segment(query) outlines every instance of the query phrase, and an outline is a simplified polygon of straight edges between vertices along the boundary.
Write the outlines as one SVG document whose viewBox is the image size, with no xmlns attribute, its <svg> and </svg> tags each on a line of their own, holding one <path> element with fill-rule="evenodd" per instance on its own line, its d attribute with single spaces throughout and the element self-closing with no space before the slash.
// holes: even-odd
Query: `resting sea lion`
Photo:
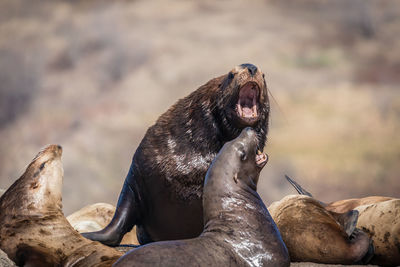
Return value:
<svg viewBox="0 0 400 267">
<path fill-rule="evenodd" d="M 268 159 L 264 154 L 256 156 L 256 151 L 258 144 L 255 131 L 247 127 L 236 139 L 225 144 L 213 162 L 208 171 L 205 180 L 203 200 L 204 229 L 199 237 L 185 240 L 165 241 L 148 244 L 132 250 L 119 259 L 113 266 L 263 266 L 289 266 L 290 263 L 287 250 L 276 226 L 256 190 L 259 174 Z"/>
<path fill-rule="evenodd" d="M 149 128 L 135 153 L 127 176 L 120 194 L 115 214 L 109 225 L 104 229 L 98 232 L 84 233 L 84 237 L 114 246 L 118 244 L 125 233 L 131 230 L 136 224 L 138 240 L 142 244 L 154 241 L 192 238 L 197 236 L 201 233 L 203 228 L 202 203 L 201 199 L 205 174 L 212 161 L 225 142 L 229 141 L 237 137 L 244 128 L 250 126 L 255 129 L 257 137 L 257 146 L 259 150 L 263 150 L 268 129 L 269 103 L 264 75 L 256 66 L 249 64 L 243 64 L 236 67 L 227 74 L 211 80 L 188 96 L 180 100 L 159 117 L 155 124 Z"/>
<path fill-rule="evenodd" d="M 368 234 L 374 242 L 375 251 L 374 256 L 371 261 L 372 264 L 376 264 L 382 266 L 400 266 L 400 199 L 394 199 L 386 201 L 356 207 L 359 213 L 359 217 L 357 226 Z"/>
<path fill-rule="evenodd" d="M 57 145 L 50 145 L 40 152 L 27 167 L 24 173 L 0 198 L 0 249 L 4 251 L 10 259 L 20 266 L 71 266 L 75 264 L 79 266 L 109 266 L 123 254 L 114 249 L 96 242 L 90 241 L 81 236 L 68 222 L 62 212 L 61 193 L 62 188 L 63 172 L 61 160 L 62 148 Z"/>
<path fill-rule="evenodd" d="M 367 234 L 355 228 L 358 213 L 353 211 L 342 214 L 333 213 L 328 211 L 316 200 L 308 196 L 300 195 L 289 195 L 279 201 L 272 203 L 268 208 L 276 224 L 289 251 L 289 254 L 292 261 L 307 261 L 320 263 L 341 264 L 353 264 L 365 258 L 368 261 L 373 249 Z"/>
<path fill-rule="evenodd" d="M 320 201 L 321 205 L 323 205 L 327 210 L 339 213 L 344 213 L 353 210 L 357 207 L 363 205 L 371 204 L 385 201 L 395 199 L 391 197 L 377 196 L 368 196 L 370 197 L 348 199 L 336 201 L 329 203 L 324 203 Z M 299 194 L 308 196 L 313 197 L 312 194 L 307 191 L 300 185 L 295 181 L 286 175 L 285 176 L 289 182 L 296 190 Z"/>
<path fill-rule="evenodd" d="M 68 221 L 74 229 L 81 233 L 91 231 L 97 231 L 103 229 L 111 220 L 115 212 L 115 208 L 113 205 L 106 203 L 95 203 L 97 204 L 88 205 L 66 217 Z M 136 232 L 135 227 L 133 230 L 125 234 L 120 244 L 132 244 L 137 245 L 138 243 L 136 236 Z"/>
<path fill-rule="evenodd" d="M 356 226 L 368 234 L 372 240 L 374 245 L 374 254 L 370 262 L 374 264 L 389 266 L 395 266 L 400 265 L 400 199 L 380 196 L 373 196 L 363 198 L 342 200 L 326 204 L 322 203 L 325 208 L 330 211 L 346 211 L 350 209 L 354 209 L 358 211 L 359 214 L 357 224 Z M 305 194 L 311 196 L 311 194 L 301 187 L 298 183 L 286 176 L 288 180 L 296 189 L 301 194 Z"/>
</svg>

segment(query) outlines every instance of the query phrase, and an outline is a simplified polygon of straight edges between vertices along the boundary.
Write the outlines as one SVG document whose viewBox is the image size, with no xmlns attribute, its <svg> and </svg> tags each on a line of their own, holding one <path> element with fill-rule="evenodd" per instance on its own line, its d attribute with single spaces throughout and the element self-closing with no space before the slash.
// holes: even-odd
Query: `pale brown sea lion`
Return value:
<svg viewBox="0 0 400 267">
<path fill-rule="evenodd" d="M 359 206 L 355 209 L 359 211 L 359 217 L 357 226 L 368 234 L 373 239 L 375 250 L 375 254 L 371 261 L 372 264 L 377 264 L 383 266 L 400 266 L 400 199 L 394 199 L 367 205 Z"/>
<path fill-rule="evenodd" d="M 263 155 L 256 156 L 257 143 L 256 132 L 249 128 L 244 130 L 236 139 L 225 144 L 210 167 L 206 175 L 203 195 L 204 223 L 204 229 L 199 237 L 191 239 L 171 241 L 165 241 L 148 244 L 132 250 L 119 259 L 113 266 L 229 266 L 272 266 L 277 267 L 290 265 L 288 253 L 277 228 L 256 190 L 260 171 L 267 161 L 267 157 Z"/>
<path fill-rule="evenodd" d="M 98 231 L 104 228 L 111 220 L 115 212 L 115 208 L 113 205 L 106 203 L 95 203 L 97 204 L 88 205 L 68 216 L 67 215 L 67 219 L 71 225 L 74 229 L 81 233 L 84 232 L 94 231 Z M 139 245 L 138 241 L 136 237 L 136 229 L 134 228 L 133 230 L 125 234 L 120 244 L 130 244 Z"/>
<path fill-rule="evenodd" d="M 68 222 L 62 212 L 61 192 L 62 188 L 63 172 L 61 160 L 62 148 L 57 145 L 50 145 L 37 154 L 24 173 L 0 198 L 0 247 L 17 265 L 24 266 L 109 266 L 123 254 L 114 249 L 103 245 L 97 242 L 90 241 L 82 237 Z"/>
<path fill-rule="evenodd" d="M 355 228 L 358 213 L 353 211 L 343 214 L 332 213 L 328 211 L 316 200 L 308 196 L 300 195 L 289 195 L 279 201 L 272 203 L 268 208 L 277 226 L 288 249 L 291 260 L 297 262 L 309 261 L 319 263 L 342 264 L 353 264 L 361 260 L 365 257 L 368 258 L 371 253 L 371 248 L 370 240 L 367 234 Z"/>
<path fill-rule="evenodd" d="M 98 232 L 84 233 L 84 237 L 114 246 L 119 244 L 123 235 L 137 225 L 138 241 L 143 244 L 153 241 L 193 238 L 197 236 L 202 232 L 203 226 L 202 203 L 201 199 L 205 174 L 212 161 L 225 142 L 229 141 L 237 137 L 244 128 L 250 126 L 256 131 L 258 140 L 257 148 L 262 151 L 265 143 L 268 130 L 269 104 L 266 85 L 264 75 L 259 68 L 251 64 L 243 64 L 236 67 L 226 74 L 211 80 L 186 97 L 180 100 L 159 117 L 155 124 L 149 128 L 134 155 L 130 169 L 120 194 L 115 214 L 110 224 L 104 229 Z"/>
<path fill-rule="evenodd" d="M 348 199 L 336 201 L 330 203 L 326 203 L 320 202 L 327 210 L 339 213 L 344 213 L 353 210 L 357 207 L 363 205 L 371 204 L 385 201 L 395 199 L 391 197 L 377 196 L 368 196 L 370 197 Z M 296 190 L 299 194 L 308 196 L 313 197 L 312 194 L 307 191 L 300 185 L 295 181 L 286 175 L 285 176 L 289 182 Z"/>
</svg>

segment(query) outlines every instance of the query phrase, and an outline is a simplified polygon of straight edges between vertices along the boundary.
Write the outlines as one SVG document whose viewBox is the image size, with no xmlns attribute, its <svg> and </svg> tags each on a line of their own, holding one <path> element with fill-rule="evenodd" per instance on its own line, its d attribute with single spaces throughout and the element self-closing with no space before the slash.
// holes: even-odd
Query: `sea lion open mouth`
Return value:
<svg viewBox="0 0 400 267">
<path fill-rule="evenodd" d="M 236 111 L 237 115 L 243 122 L 247 124 L 251 124 L 257 121 L 259 116 L 258 111 L 258 104 L 260 93 L 260 88 L 256 82 L 250 82 L 246 83 L 240 88 L 238 100 L 236 106 Z"/>
<path fill-rule="evenodd" d="M 265 166 L 265 165 L 268 161 L 268 156 L 267 154 L 262 152 L 259 150 L 257 150 L 256 159 L 256 165 L 261 168 Z"/>
</svg>

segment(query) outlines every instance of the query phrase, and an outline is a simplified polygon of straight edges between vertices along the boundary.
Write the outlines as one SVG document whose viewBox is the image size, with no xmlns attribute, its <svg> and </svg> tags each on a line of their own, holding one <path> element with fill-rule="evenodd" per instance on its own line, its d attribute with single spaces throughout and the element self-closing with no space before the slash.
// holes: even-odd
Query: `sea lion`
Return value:
<svg viewBox="0 0 400 267">
<path fill-rule="evenodd" d="M 66 217 L 68 221 L 74 229 L 81 233 L 91 231 L 98 231 L 104 228 L 111 220 L 115 212 L 115 208 L 113 205 L 106 203 L 98 203 L 86 206 Z M 133 230 L 125 234 L 120 244 L 132 244 L 137 245 L 138 243 L 136 236 L 136 229 L 134 228 Z"/>
<path fill-rule="evenodd" d="M 70 266 L 74 265 L 81 266 L 109 266 L 123 254 L 114 249 L 96 242 L 90 241 L 81 236 L 68 222 L 62 212 L 61 193 L 62 189 L 63 171 L 61 160 L 62 148 L 57 145 L 50 145 L 37 154 L 20 178 L 13 183 L 10 187 L 0 198 L 0 249 L 4 251 L 10 259 L 20 266 Z"/>
<path fill-rule="evenodd" d="M 153 241 L 183 239 L 196 237 L 202 232 L 203 226 L 202 203 L 201 199 L 205 174 L 212 161 L 225 142 L 229 141 L 237 137 L 244 128 L 250 126 L 256 131 L 258 141 L 257 146 L 259 150 L 263 150 L 268 129 L 269 103 L 264 75 L 259 68 L 251 64 L 243 64 L 236 67 L 227 74 L 211 80 L 186 97 L 180 100 L 159 117 L 155 124 L 149 128 L 135 153 L 121 192 L 119 198 L 115 214 L 109 225 L 101 231 L 82 234 L 88 238 L 112 246 L 119 244 L 124 234 L 137 224 L 137 236 L 141 245 Z"/>
<path fill-rule="evenodd" d="M 302 262 L 307 261 L 319 263 L 336 264 L 353 264 L 363 259 L 368 260 L 372 254 L 373 247 L 367 234 L 355 228 L 358 213 L 353 211 L 343 214 L 332 213 L 328 211 L 316 200 L 308 196 L 300 195 L 289 195 L 279 201 L 272 203 L 268 208 L 273 219 L 278 227 L 284 241 L 288 249 L 291 260 L 297 262 Z"/>
<path fill-rule="evenodd" d="M 360 198 L 356 198 L 341 200 L 328 203 L 324 203 L 320 201 L 321 205 L 323 205 L 327 210 L 339 213 L 344 213 L 353 210 L 359 206 L 371 204 L 385 201 L 395 199 L 391 197 L 377 196 L 370 196 L 368 197 Z M 312 194 L 307 191 L 300 185 L 295 181 L 286 175 L 285 176 L 289 182 L 296 190 L 299 194 L 308 196 L 313 197 Z"/>
<path fill-rule="evenodd" d="M 367 205 L 359 206 L 355 209 L 359 212 L 359 218 L 357 224 L 357 226 L 368 234 L 374 242 L 375 251 L 374 256 L 371 260 L 371 264 L 376 264 L 382 266 L 400 266 L 400 199 L 394 199 Z"/>
<path fill-rule="evenodd" d="M 204 229 L 200 236 L 192 239 L 171 241 L 164 241 L 148 244 L 132 250 L 119 259 L 113 266 L 227 266 L 289 266 L 290 262 L 285 244 L 283 242 L 278 230 L 267 209 L 256 191 L 260 172 L 268 159 L 264 154 L 256 155 L 258 141 L 254 130 L 247 128 L 236 139 L 225 144 L 211 165 L 206 175 L 203 196 Z"/>
<path fill-rule="evenodd" d="M 373 241 L 374 247 L 374 254 L 369 263 L 387 266 L 395 266 L 400 265 L 400 199 L 390 197 L 378 196 L 371 196 L 369 197 L 342 200 L 333 202 L 326 204 L 321 202 L 327 211 L 347 211 L 353 209 L 357 210 L 359 214 L 356 226 L 368 234 Z M 311 196 L 304 188 L 292 179 L 286 176 L 287 180 L 293 185 L 300 194 Z"/>
</svg>

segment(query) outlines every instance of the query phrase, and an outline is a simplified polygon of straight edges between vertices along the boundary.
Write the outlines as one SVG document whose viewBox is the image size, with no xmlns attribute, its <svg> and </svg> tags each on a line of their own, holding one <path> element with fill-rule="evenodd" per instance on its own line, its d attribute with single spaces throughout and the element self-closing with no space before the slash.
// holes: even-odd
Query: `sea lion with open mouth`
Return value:
<svg viewBox="0 0 400 267">
<path fill-rule="evenodd" d="M 256 154 L 258 143 L 255 131 L 247 127 L 236 139 L 225 144 L 213 162 L 208 171 L 205 180 L 203 200 L 204 229 L 200 236 L 192 239 L 169 241 L 164 241 L 148 244 L 132 250 L 119 259 L 113 266 L 234 266 L 289 266 L 290 262 L 287 250 L 278 230 L 267 209 L 256 191 L 260 172 L 267 161 L 267 156 L 263 154 Z"/>
<path fill-rule="evenodd" d="M 124 183 L 113 219 L 107 227 L 97 232 L 83 233 L 85 237 L 113 246 L 119 244 L 125 233 L 131 230 L 136 224 L 139 243 L 143 244 L 153 241 L 183 239 L 197 237 L 203 230 L 203 209 L 201 200 L 205 174 L 212 161 L 225 143 L 237 137 L 244 128 L 250 126 L 256 131 L 257 139 L 257 148 L 262 151 L 264 147 L 268 130 L 269 103 L 264 75 L 259 68 L 251 64 L 243 64 L 236 67 L 227 74 L 211 80 L 188 96 L 180 100 L 159 117 L 155 124 L 149 128 L 134 155 L 130 169 Z"/>
</svg>

